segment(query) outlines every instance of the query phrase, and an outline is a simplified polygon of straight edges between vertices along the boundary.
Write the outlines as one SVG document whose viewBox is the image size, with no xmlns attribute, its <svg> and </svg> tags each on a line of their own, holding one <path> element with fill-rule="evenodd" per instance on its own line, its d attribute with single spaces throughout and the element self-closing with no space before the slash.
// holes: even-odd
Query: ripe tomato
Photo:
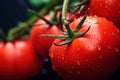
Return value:
<svg viewBox="0 0 120 80">
<path fill-rule="evenodd" d="M 120 64 L 120 34 L 119 30 L 115 27 L 113 23 L 109 21 L 105 18 L 103 18 L 95 16 L 88 16 L 81 29 L 80 28 L 80 32 L 86 31 L 88 27 L 91 26 L 90 30 L 83 36 L 78 38 L 76 38 L 70 43 L 66 45 L 60 46 L 55 46 L 53 43 L 50 49 L 50 57 L 52 64 L 53 69 L 56 70 L 59 75 L 65 80 L 105 80 L 114 74 Z M 81 19 L 81 18 L 74 20 L 70 25 L 73 30 L 78 24 Z M 55 40 L 54 42 L 58 44 L 63 41 L 56 39 Z"/>
<path fill-rule="evenodd" d="M 109 20 L 112 21 L 120 30 L 120 7 L 119 3 L 120 5 L 120 0 L 90 0 L 90 3 L 86 5 L 90 8 L 89 16 L 90 15 L 96 15 L 101 17 L 105 17 Z M 85 8 L 87 9 L 86 6 Z"/>
<path fill-rule="evenodd" d="M 57 25 L 51 25 L 44 23 L 46 22 L 40 19 L 34 24 L 39 25 L 37 26 L 33 26 L 31 30 L 30 37 L 30 38 L 32 42 L 34 47 L 35 47 L 36 53 L 37 53 L 41 56 L 42 56 L 43 59 L 48 58 L 49 49 L 51 45 L 54 40 L 55 39 L 48 37 L 44 37 L 40 35 L 45 34 L 58 34 L 59 33 L 59 29 Z M 50 16 L 48 14 L 45 18 L 48 20 L 50 20 Z"/>
<path fill-rule="evenodd" d="M 120 5 L 120 0 L 90 0 L 90 14 L 93 15 L 97 15 L 102 17 L 106 17 L 109 21 L 110 19 L 120 30 L 120 7 L 119 3 Z"/>
<path fill-rule="evenodd" d="M 33 47 L 30 41 L 26 39 L 24 40 L 16 40 L 12 42 L 0 42 L 0 80 L 19 80 L 19 79 L 21 80 L 29 78 L 34 76 L 39 73 L 42 67 L 42 63 L 36 55 L 34 51 Z"/>
</svg>

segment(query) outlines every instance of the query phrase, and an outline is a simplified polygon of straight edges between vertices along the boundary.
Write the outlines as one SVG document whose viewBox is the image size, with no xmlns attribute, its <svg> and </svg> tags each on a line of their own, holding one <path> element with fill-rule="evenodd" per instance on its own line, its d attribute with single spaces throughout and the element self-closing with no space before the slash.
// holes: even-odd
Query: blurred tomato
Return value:
<svg viewBox="0 0 120 80">
<path fill-rule="evenodd" d="M 35 54 L 33 46 L 32 46 L 30 41 L 27 39 L 23 40 L 17 40 L 10 42 L 0 42 L 0 80 L 15 80 L 24 79 L 35 76 L 37 74 L 41 71 L 42 66 L 42 62 L 38 59 L 37 55 Z"/>
</svg>

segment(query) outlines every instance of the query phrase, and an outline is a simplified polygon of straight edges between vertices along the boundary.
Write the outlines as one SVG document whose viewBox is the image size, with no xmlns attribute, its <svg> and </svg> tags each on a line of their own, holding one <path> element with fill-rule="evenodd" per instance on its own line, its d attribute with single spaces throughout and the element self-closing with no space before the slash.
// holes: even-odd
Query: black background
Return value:
<svg viewBox="0 0 120 80">
<path fill-rule="evenodd" d="M 27 9 L 27 2 L 24 0 L 1 0 L 0 3 L 0 28 L 4 29 L 2 30 L 6 32 L 11 28 L 11 27 L 16 26 L 19 21 L 24 21 L 24 17 L 26 13 Z"/>
</svg>

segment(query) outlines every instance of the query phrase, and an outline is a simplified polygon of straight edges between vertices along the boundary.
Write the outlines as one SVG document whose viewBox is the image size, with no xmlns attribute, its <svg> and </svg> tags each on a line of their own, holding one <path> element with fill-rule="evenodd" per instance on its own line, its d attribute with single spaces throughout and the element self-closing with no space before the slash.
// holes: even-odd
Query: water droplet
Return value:
<svg viewBox="0 0 120 80">
<path fill-rule="evenodd" d="M 87 58 L 86 62 L 90 61 L 88 60 Z"/>
<path fill-rule="evenodd" d="M 108 49 L 111 49 L 111 47 L 112 46 L 108 45 Z"/>
<path fill-rule="evenodd" d="M 105 8 L 108 8 L 107 4 L 106 6 L 105 4 Z"/>
<path fill-rule="evenodd" d="M 54 65 L 53 67 L 52 65 L 52 69 L 55 70 L 56 70 Z"/>
<path fill-rule="evenodd" d="M 120 15 L 120 10 L 118 12 Z"/>
<path fill-rule="evenodd" d="M 94 38 L 95 38 L 95 35 L 91 36 Z"/>
<path fill-rule="evenodd" d="M 101 0 L 96 0 L 99 2 Z"/>
<path fill-rule="evenodd" d="M 69 70 L 70 75 L 72 72 L 72 70 Z"/>
<path fill-rule="evenodd" d="M 103 4 L 100 4 L 100 6 L 103 6 Z"/>
<path fill-rule="evenodd" d="M 99 38 L 98 40 L 100 41 L 102 39 Z"/>
<path fill-rule="evenodd" d="M 93 71 L 95 71 L 95 68 L 92 68 Z"/>
<path fill-rule="evenodd" d="M 78 52 L 80 50 L 78 47 Z"/>
<path fill-rule="evenodd" d="M 115 34 L 113 31 L 112 33 L 113 37 Z"/>
<path fill-rule="evenodd" d="M 100 68 L 100 65 L 95 66 L 98 68 Z"/>
<path fill-rule="evenodd" d="M 118 28 L 117 30 L 118 34 L 120 32 Z"/>
<path fill-rule="evenodd" d="M 108 3 L 106 0 L 105 3 Z"/>
<path fill-rule="evenodd" d="M 116 47 L 115 50 L 118 54 L 119 50 L 118 47 L 117 49 Z"/>
<path fill-rule="evenodd" d="M 73 53 L 73 50 L 70 52 Z"/>
<path fill-rule="evenodd" d="M 74 69 L 73 65 L 72 67 L 71 65 L 71 69 Z"/>
<path fill-rule="evenodd" d="M 53 53 L 50 53 L 50 57 L 53 58 Z"/>
<path fill-rule="evenodd" d="M 106 34 L 106 32 L 103 32 L 103 34 Z"/>
<path fill-rule="evenodd" d="M 100 56 L 99 55 L 99 59 L 102 59 L 104 57 Z"/>
<path fill-rule="evenodd" d="M 78 76 L 80 73 L 79 69 L 76 73 Z"/>
<path fill-rule="evenodd" d="M 99 52 L 101 49 L 101 47 L 99 45 L 98 48 Z"/>
<path fill-rule="evenodd" d="M 62 56 L 62 60 L 64 60 L 64 56 Z"/>
<path fill-rule="evenodd" d="M 77 65 L 81 66 L 79 65 L 81 65 L 79 59 L 77 62 Z"/>
<path fill-rule="evenodd" d="M 88 67 L 90 67 L 90 64 L 87 64 Z"/>
</svg>

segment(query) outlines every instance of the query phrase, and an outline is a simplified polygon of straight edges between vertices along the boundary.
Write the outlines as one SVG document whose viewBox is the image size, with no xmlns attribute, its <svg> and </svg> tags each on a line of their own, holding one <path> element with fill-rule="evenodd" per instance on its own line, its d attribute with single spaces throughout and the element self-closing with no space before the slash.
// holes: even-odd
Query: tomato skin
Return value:
<svg viewBox="0 0 120 80">
<path fill-rule="evenodd" d="M 51 25 L 44 23 L 46 22 L 40 19 L 34 24 L 42 24 L 44 25 L 34 26 L 32 27 L 30 35 L 30 38 L 36 51 L 37 54 L 38 52 L 39 56 L 40 56 L 44 59 L 49 57 L 49 53 L 48 55 L 49 52 L 49 49 L 51 45 L 54 40 L 53 38 L 41 36 L 43 34 L 55 34 L 55 35 L 59 33 L 60 33 L 59 28 L 57 25 Z M 44 17 L 48 20 L 50 19 L 50 16 L 48 15 Z"/>
<path fill-rule="evenodd" d="M 87 9 L 88 7 L 89 9 L 89 15 L 96 15 L 101 17 L 105 17 L 109 20 L 112 21 L 120 30 L 120 7 L 119 3 L 120 5 L 120 0 L 90 0 L 89 4 L 87 4 L 82 13 L 83 16 L 83 12 L 84 14 Z M 79 17 L 80 17 L 81 14 L 80 14 L 78 15 L 76 16 Z"/>
<path fill-rule="evenodd" d="M 95 15 L 103 17 L 105 17 L 109 20 L 113 21 L 113 22 L 120 30 L 120 7 L 119 3 L 120 5 L 120 0 L 91 0 L 90 3 L 90 13 L 91 15 Z"/>
<path fill-rule="evenodd" d="M 28 39 L 24 39 L 26 40 L 16 40 L 12 42 L 0 42 L 0 80 L 23 80 L 34 76 L 40 72 L 42 67 L 42 61 L 40 61 L 40 59 L 36 56 L 35 52 L 31 43 Z"/>
<path fill-rule="evenodd" d="M 120 42 L 119 44 L 120 38 L 120 33 L 118 29 L 116 28 L 112 22 L 110 22 L 104 18 L 102 18 L 95 16 L 90 16 L 92 17 L 88 17 L 83 25 L 81 30 L 79 31 L 84 31 L 90 26 L 91 26 L 90 30 L 83 36 L 75 39 L 69 44 L 62 46 L 55 46 L 53 43 L 50 49 L 50 57 L 52 64 L 53 69 L 57 71 L 57 72 L 63 79 L 64 80 L 105 80 L 113 75 L 117 69 L 120 64 Z M 75 28 L 79 22 L 80 20 L 80 18 L 71 23 L 71 28 Z M 57 43 L 61 42 L 61 40 L 55 39 L 55 41 L 53 42 Z"/>
</svg>

